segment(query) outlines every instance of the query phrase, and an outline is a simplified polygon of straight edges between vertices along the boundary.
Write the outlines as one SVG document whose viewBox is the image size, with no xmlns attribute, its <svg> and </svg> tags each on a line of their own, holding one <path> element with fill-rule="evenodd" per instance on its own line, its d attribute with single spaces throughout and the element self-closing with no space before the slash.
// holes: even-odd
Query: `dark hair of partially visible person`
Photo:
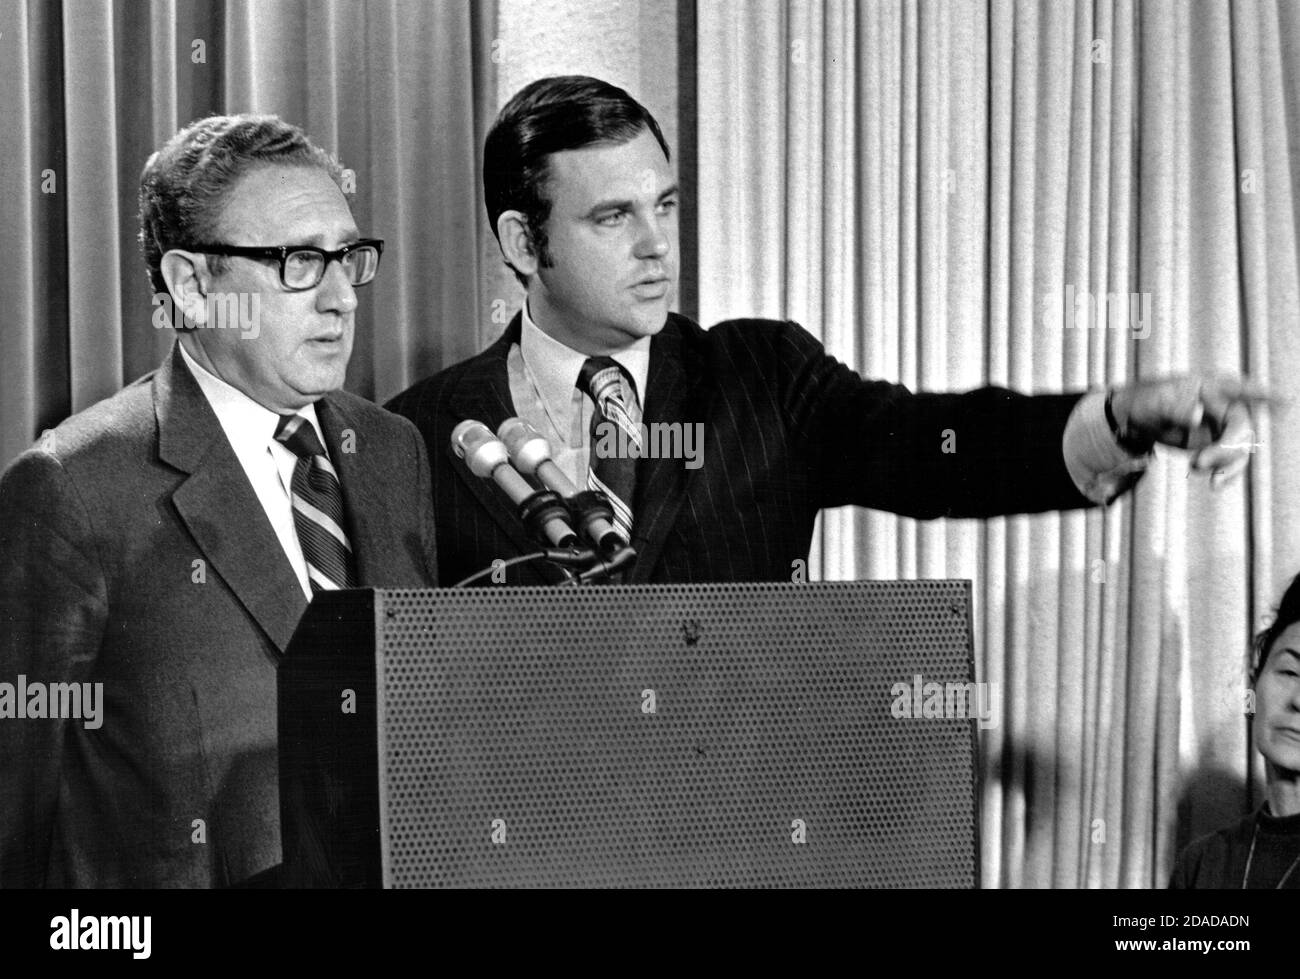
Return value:
<svg viewBox="0 0 1300 979">
<path fill-rule="evenodd" d="M 1300 575 L 1297 575 L 1288 586 L 1269 626 L 1262 630 L 1255 636 L 1252 646 L 1252 662 L 1250 674 L 1251 687 L 1255 685 L 1266 664 L 1267 658 L 1274 644 L 1279 637 L 1289 626 L 1300 621 Z"/>
<path fill-rule="evenodd" d="M 510 99 L 495 120 L 485 142 L 483 177 L 486 211 L 494 234 L 499 238 L 496 221 L 505 210 L 516 210 L 525 215 L 530 241 L 542 267 L 550 267 L 545 226 L 552 205 L 546 194 L 549 155 L 601 143 L 621 143 L 635 138 L 648 127 L 669 160 L 672 156 L 655 117 L 624 90 L 594 77 L 572 75 L 547 77 L 531 83 Z M 527 285 L 527 278 L 511 266 L 521 284 Z"/>
<path fill-rule="evenodd" d="M 188 248 L 201 244 L 247 244 L 246 242 L 217 242 L 216 229 L 230 189 L 245 175 L 264 166 L 314 167 L 323 170 L 343 189 L 343 170 L 331 155 L 311 142 L 303 130 L 272 115 L 213 115 L 191 123 L 169 139 L 162 148 L 150 156 L 142 172 L 139 196 L 139 240 L 150 281 L 156 294 L 165 295 L 168 290 L 160 269 L 162 255 L 174 248 Z M 208 256 L 208 266 L 218 275 L 224 270 L 224 260 L 218 256 Z"/>
</svg>

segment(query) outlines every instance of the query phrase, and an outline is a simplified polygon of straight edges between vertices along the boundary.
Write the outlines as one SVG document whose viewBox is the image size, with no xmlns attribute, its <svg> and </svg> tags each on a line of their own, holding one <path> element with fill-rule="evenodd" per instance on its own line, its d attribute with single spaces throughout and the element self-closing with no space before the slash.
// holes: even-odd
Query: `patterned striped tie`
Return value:
<svg viewBox="0 0 1300 979">
<path fill-rule="evenodd" d="M 282 415 L 274 437 L 298 457 L 291 483 L 291 499 L 295 526 L 307 567 L 312 592 L 356 587 L 356 579 L 352 549 L 344 529 L 346 525 L 341 487 L 336 473 L 311 423 L 299 415 Z"/>
<path fill-rule="evenodd" d="M 585 362 L 580 372 L 578 387 L 590 396 L 597 410 L 593 415 L 591 429 L 592 441 L 587 483 L 587 489 L 603 492 L 610 500 L 613 509 L 615 529 L 630 543 L 633 521 L 631 506 L 635 484 L 636 459 L 642 454 L 642 440 L 640 430 L 632 421 L 622 397 L 622 368 L 610 357 L 592 357 Z M 602 446 L 609 447 L 611 443 L 621 451 L 612 453 L 596 451 Z M 618 427 L 616 432 L 607 428 L 611 424 Z"/>
</svg>

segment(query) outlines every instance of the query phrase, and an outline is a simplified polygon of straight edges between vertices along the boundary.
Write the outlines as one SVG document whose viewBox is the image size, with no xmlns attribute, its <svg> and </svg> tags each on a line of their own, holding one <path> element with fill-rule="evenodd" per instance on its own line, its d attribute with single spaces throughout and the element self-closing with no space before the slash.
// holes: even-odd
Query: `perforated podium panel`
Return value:
<svg viewBox="0 0 1300 979">
<path fill-rule="evenodd" d="M 973 680 L 967 581 L 340 592 L 318 598 L 301 624 L 280 671 L 282 811 L 287 881 L 301 885 L 418 887 L 543 886 L 977 886 L 975 721 L 959 717 L 896 716 L 900 682 L 912 692 L 922 681 L 958 685 Z"/>
</svg>

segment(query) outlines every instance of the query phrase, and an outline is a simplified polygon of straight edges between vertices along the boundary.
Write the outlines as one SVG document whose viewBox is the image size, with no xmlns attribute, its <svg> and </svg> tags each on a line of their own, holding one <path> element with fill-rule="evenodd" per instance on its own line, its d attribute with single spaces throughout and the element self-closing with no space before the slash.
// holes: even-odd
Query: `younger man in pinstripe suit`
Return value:
<svg viewBox="0 0 1300 979">
<path fill-rule="evenodd" d="M 570 76 L 541 79 L 519 92 L 502 110 L 485 144 L 484 180 L 487 211 L 505 260 L 528 291 L 526 305 L 489 349 L 409 388 L 387 406 L 414 421 L 426 438 L 433 474 L 440 580 L 451 584 L 499 560 L 536 550 L 507 502 L 456 459 L 448 443 L 454 425 L 470 417 L 493 427 L 518 414 L 546 436 L 572 483 L 607 489 L 638 553 L 632 582 L 789 581 L 796 561 L 806 558 L 818 509 L 853 504 L 918 517 L 978 517 L 1080 507 L 1109 501 L 1137 482 L 1155 442 L 1193 448 L 1197 466 L 1221 472 L 1245 463 L 1249 406 L 1259 395 L 1238 379 L 1166 378 L 1090 394 L 1027 396 L 991 387 L 963 394 L 913 394 L 897 384 L 865 380 L 829 356 L 812 336 L 792 322 L 753 320 L 721 323 L 708 330 L 670 311 L 678 272 L 677 186 L 666 143 L 654 118 L 626 92 L 596 79 Z M 608 459 L 591 450 L 601 425 L 632 433 L 644 425 L 700 423 L 706 436 L 702 467 L 664 458 Z M 541 584 L 558 577 L 543 565 L 525 564 L 508 570 L 508 583 Z"/>
</svg>

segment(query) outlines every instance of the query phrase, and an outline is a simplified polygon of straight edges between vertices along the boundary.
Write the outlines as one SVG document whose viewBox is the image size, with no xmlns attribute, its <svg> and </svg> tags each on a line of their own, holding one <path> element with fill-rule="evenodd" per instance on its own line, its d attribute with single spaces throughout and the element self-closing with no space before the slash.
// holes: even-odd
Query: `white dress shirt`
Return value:
<svg viewBox="0 0 1300 979">
<path fill-rule="evenodd" d="M 279 415 L 258 403 L 196 362 L 181 343 L 182 358 L 214 411 L 230 444 L 241 464 L 286 556 L 291 564 L 306 598 L 310 601 L 313 595 L 308 576 L 307 566 L 295 528 L 290 492 L 297 456 L 274 438 L 280 419 Z M 324 445 L 324 440 L 313 404 L 296 411 L 311 424 Z"/>
<path fill-rule="evenodd" d="M 1068 420 L 1063 436 L 1063 454 L 1067 470 L 1080 492 L 1095 503 L 1107 504 L 1127 488 L 1132 476 L 1145 470 L 1152 459 L 1151 455 L 1134 456 L 1120 447 L 1105 417 L 1105 392 L 1089 392 L 1077 403 Z"/>
<path fill-rule="evenodd" d="M 511 396 L 519 416 L 548 439 L 557 466 L 579 490 L 585 488 L 590 456 L 590 423 L 596 409 L 590 397 L 576 385 L 588 355 L 575 350 L 546 334 L 532 319 L 526 301 L 522 313 L 520 342 L 512 346 L 507 359 Z M 623 400 L 633 425 L 641 422 L 649 362 L 650 337 L 640 337 L 626 348 L 610 355 L 627 372 L 621 383 Z M 628 377 L 635 390 L 629 391 Z"/>
</svg>

